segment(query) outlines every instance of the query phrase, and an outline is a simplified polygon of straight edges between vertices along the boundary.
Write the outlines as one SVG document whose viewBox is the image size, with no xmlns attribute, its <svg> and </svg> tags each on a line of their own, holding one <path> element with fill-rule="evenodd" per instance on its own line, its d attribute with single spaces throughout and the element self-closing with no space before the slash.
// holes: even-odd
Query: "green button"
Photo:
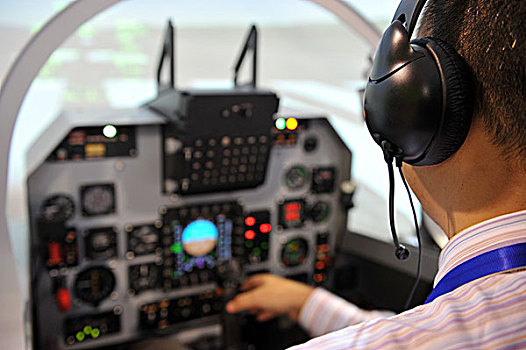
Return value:
<svg viewBox="0 0 526 350">
<path fill-rule="evenodd" d="M 250 240 L 248 240 L 245 242 L 245 246 L 248 248 L 252 248 L 253 246 L 253 242 Z"/>
<path fill-rule="evenodd" d="M 253 249 L 253 254 L 257 256 L 259 256 L 261 254 L 261 250 L 257 247 Z"/>
<path fill-rule="evenodd" d="M 82 342 L 85 338 L 85 334 L 82 332 L 78 332 L 76 335 L 76 339 L 80 342 Z"/>
<path fill-rule="evenodd" d="M 91 335 L 93 339 L 94 337 L 94 339 L 99 337 L 100 335 L 100 330 L 97 328 L 95 328 L 91 330 Z"/>
<path fill-rule="evenodd" d="M 91 333 L 92 329 L 92 327 L 88 325 L 84 327 L 83 332 L 87 335 L 89 335 Z"/>
<path fill-rule="evenodd" d="M 279 118 L 275 120 L 275 125 L 278 130 L 284 130 L 286 126 L 286 120 L 283 118 Z"/>
<path fill-rule="evenodd" d="M 180 254 L 182 251 L 182 245 L 180 243 L 177 243 L 172 245 L 171 246 L 170 248 L 171 250 L 174 254 Z"/>
<path fill-rule="evenodd" d="M 264 250 L 268 250 L 268 242 L 262 242 L 261 244 L 261 248 Z"/>
</svg>

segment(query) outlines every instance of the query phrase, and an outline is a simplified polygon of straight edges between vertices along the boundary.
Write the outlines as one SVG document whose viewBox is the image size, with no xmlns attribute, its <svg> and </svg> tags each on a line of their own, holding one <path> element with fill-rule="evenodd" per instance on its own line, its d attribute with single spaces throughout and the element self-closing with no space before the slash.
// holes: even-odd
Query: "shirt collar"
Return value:
<svg viewBox="0 0 526 350">
<path fill-rule="evenodd" d="M 434 282 L 434 286 L 452 269 L 466 261 L 484 253 L 506 246 L 526 242 L 526 210 L 522 210 L 514 213 L 504 215 L 479 223 L 464 230 L 455 235 L 446 245 L 441 252 L 439 260 L 439 268 Z"/>
</svg>

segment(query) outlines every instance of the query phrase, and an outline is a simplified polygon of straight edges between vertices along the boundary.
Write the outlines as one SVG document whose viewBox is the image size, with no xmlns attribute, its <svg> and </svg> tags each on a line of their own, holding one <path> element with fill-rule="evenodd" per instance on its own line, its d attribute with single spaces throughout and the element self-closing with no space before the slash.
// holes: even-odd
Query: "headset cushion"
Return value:
<svg viewBox="0 0 526 350">
<path fill-rule="evenodd" d="M 428 165 L 440 163 L 448 158 L 456 152 L 462 145 L 468 133 L 471 122 L 473 107 L 473 99 L 474 91 L 472 81 L 472 75 L 468 66 L 461 56 L 450 46 L 445 42 L 436 38 L 419 38 L 412 41 L 412 43 L 425 48 L 430 51 L 436 62 L 442 74 L 442 83 L 445 88 L 445 98 L 444 117 L 440 127 L 425 156 L 422 160 L 414 165 Z"/>
</svg>

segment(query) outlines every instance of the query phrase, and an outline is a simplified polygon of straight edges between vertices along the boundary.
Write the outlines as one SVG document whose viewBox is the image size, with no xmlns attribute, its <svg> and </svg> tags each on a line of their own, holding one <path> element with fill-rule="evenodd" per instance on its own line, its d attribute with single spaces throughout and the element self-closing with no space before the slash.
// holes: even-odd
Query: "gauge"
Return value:
<svg viewBox="0 0 526 350">
<path fill-rule="evenodd" d="M 108 227 L 104 228 L 92 229 L 85 232 L 85 242 L 86 256 L 92 259 L 97 259 L 99 260 L 111 258 L 116 256 L 117 252 L 116 238 L 117 234 L 112 227 Z"/>
<path fill-rule="evenodd" d="M 288 200 L 282 203 L 279 207 L 279 218 L 280 224 L 285 228 L 301 227 L 305 219 L 305 201 L 302 199 L 297 199 L 295 200 Z"/>
<path fill-rule="evenodd" d="M 323 221 L 326 220 L 329 215 L 330 211 L 330 204 L 326 202 L 322 201 L 318 201 L 311 207 L 310 212 L 311 219 L 315 222 L 318 223 Z"/>
<path fill-rule="evenodd" d="M 154 264 L 143 264 L 139 265 L 129 266 L 129 278 L 130 288 L 136 293 L 149 289 L 155 288 L 158 286 L 159 278 L 159 268 Z"/>
<path fill-rule="evenodd" d="M 75 210 L 75 206 L 73 201 L 70 196 L 62 195 L 55 195 L 47 198 L 43 203 L 41 209 L 41 215 L 44 220 L 48 222 L 62 222 L 67 220 L 73 216 Z"/>
<path fill-rule="evenodd" d="M 111 294 L 115 287 L 115 276 L 110 270 L 104 267 L 93 267 L 82 271 L 77 275 L 74 286 L 75 295 L 81 300 L 96 306 L 103 300 Z"/>
<path fill-rule="evenodd" d="M 81 188 L 82 206 L 83 215 L 88 216 L 102 215 L 115 212 L 115 197 L 114 186 L 110 183 L 105 185 L 100 185 L 84 186 Z"/>
<path fill-rule="evenodd" d="M 159 233 L 157 229 L 150 225 L 145 225 L 139 227 L 133 228 L 129 234 L 128 243 L 128 250 L 134 253 L 134 255 L 145 255 L 154 253 L 159 246 Z"/>
<path fill-rule="evenodd" d="M 301 166 L 295 166 L 288 170 L 285 176 L 285 184 L 288 188 L 292 189 L 296 189 L 302 187 L 306 182 L 307 175 L 307 171 Z"/>
<path fill-rule="evenodd" d="M 336 174 L 336 171 L 334 167 L 326 167 L 322 168 L 318 168 L 313 170 L 312 179 L 312 186 L 311 190 L 315 193 L 328 193 L 333 192 Z"/>
<path fill-rule="evenodd" d="M 306 240 L 302 238 L 296 238 L 288 241 L 283 247 L 281 253 L 281 261 L 285 266 L 289 267 L 293 267 L 298 266 L 302 264 L 306 261 L 308 253 L 308 244 Z"/>
</svg>

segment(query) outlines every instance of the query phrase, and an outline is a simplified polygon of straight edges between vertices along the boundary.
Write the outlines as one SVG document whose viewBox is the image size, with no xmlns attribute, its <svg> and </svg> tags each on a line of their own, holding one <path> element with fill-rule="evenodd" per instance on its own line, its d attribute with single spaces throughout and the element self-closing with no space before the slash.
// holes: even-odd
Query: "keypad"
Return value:
<svg viewBox="0 0 526 350">
<path fill-rule="evenodd" d="M 270 137 L 266 135 L 249 135 L 247 136 L 224 136 L 217 138 L 195 138 L 188 146 L 183 149 L 184 158 L 186 163 L 185 170 L 185 177 L 180 180 L 180 191 L 184 193 L 190 193 L 256 186 L 264 181 L 270 147 Z"/>
</svg>

